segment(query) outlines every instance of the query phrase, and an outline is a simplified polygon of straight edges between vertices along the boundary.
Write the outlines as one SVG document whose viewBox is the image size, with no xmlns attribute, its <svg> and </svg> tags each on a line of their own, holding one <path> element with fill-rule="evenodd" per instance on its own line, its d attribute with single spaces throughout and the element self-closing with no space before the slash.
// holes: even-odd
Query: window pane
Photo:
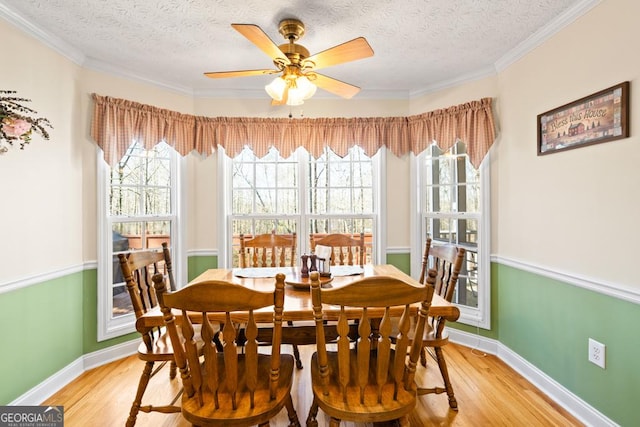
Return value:
<svg viewBox="0 0 640 427">
<path fill-rule="evenodd" d="M 271 188 L 276 187 L 276 164 L 266 164 L 260 163 L 256 165 L 256 174 L 255 187 Z"/>
<path fill-rule="evenodd" d="M 456 231 L 455 226 L 456 222 L 448 218 L 427 218 L 427 229 L 429 233 L 434 241 L 439 241 L 445 243 L 456 243 Z"/>
<path fill-rule="evenodd" d="M 253 198 L 256 192 L 252 189 L 246 190 L 239 189 L 235 189 L 232 204 L 232 210 L 234 214 L 248 214 L 253 212 Z"/>
<path fill-rule="evenodd" d="M 465 193 L 466 201 L 466 212 L 479 213 L 480 211 L 480 196 L 481 198 L 480 189 L 480 184 L 467 184 Z"/>
<path fill-rule="evenodd" d="M 273 147 L 264 158 L 258 159 L 249 148 L 245 148 L 232 162 L 232 214 L 250 214 L 295 213 L 299 211 L 299 203 L 297 191 L 298 185 L 298 171 L 294 156 L 290 159 L 283 159 Z"/>
<path fill-rule="evenodd" d="M 115 186 L 111 188 L 109 196 L 109 203 L 110 207 L 107 215 L 116 216 L 135 216 L 140 214 L 140 208 L 141 204 L 140 191 L 138 188 L 124 187 Z"/>
<path fill-rule="evenodd" d="M 277 185 L 282 188 L 289 187 L 297 187 L 297 165 L 292 163 L 281 163 L 277 165 Z"/>
<path fill-rule="evenodd" d="M 478 220 L 474 219 L 459 219 L 458 222 L 458 227 L 460 231 L 460 239 L 458 243 L 462 245 L 466 248 L 474 247 L 477 248 L 478 238 Z"/>
<path fill-rule="evenodd" d="M 455 295 L 452 301 L 455 303 L 476 308 L 478 307 L 478 255 L 477 250 L 467 250 L 465 253 L 465 259 L 462 266 L 459 277 Z"/>
<path fill-rule="evenodd" d="M 328 212 L 333 213 L 347 213 L 352 212 L 351 189 L 337 189 L 333 188 L 329 193 L 329 199 Z"/>
<path fill-rule="evenodd" d="M 171 224 L 170 221 L 150 221 L 146 223 L 146 239 L 145 248 L 158 248 L 162 247 L 162 243 L 165 242 L 170 246 L 170 228 Z"/>
<path fill-rule="evenodd" d="M 352 212 L 355 213 L 369 213 L 373 211 L 373 188 L 358 188 L 353 191 L 353 205 Z"/>
<path fill-rule="evenodd" d="M 276 206 L 276 190 L 261 189 L 257 189 L 255 193 L 256 199 L 255 213 L 274 213 L 277 211 Z"/>
<path fill-rule="evenodd" d="M 329 185 L 333 187 L 351 187 L 351 171 L 349 163 L 339 163 L 329 163 Z"/>
<path fill-rule="evenodd" d="M 143 226 L 143 222 L 121 222 L 113 224 L 113 229 L 114 239 L 118 238 L 117 248 L 124 248 L 124 242 L 122 238 L 127 239 L 127 249 L 117 249 L 124 251 L 131 249 L 137 249 L 141 248 L 141 238 Z M 114 253 L 116 250 L 116 241 L 114 241 Z M 116 238 L 115 234 L 121 235 Z"/>
<path fill-rule="evenodd" d="M 297 212 L 298 202 L 298 190 L 294 189 L 289 190 L 280 190 L 280 196 L 278 202 L 278 212 L 285 214 L 293 214 Z"/>
<path fill-rule="evenodd" d="M 441 156 L 437 162 L 438 167 L 439 171 L 439 184 L 451 184 L 454 180 L 455 173 L 453 159 L 449 157 Z"/>
<path fill-rule="evenodd" d="M 453 198 L 454 196 L 452 192 L 453 187 L 449 186 L 441 186 L 438 188 L 439 192 L 437 200 L 438 204 L 434 206 L 434 210 L 438 212 L 451 212 L 455 211 L 455 201 Z"/>
<path fill-rule="evenodd" d="M 232 182 L 233 188 L 244 188 L 251 187 L 254 181 L 253 174 L 254 170 L 252 164 L 239 163 L 234 162 L 233 167 Z"/>
<path fill-rule="evenodd" d="M 135 157 L 135 153 L 130 156 L 125 155 L 121 161 L 112 171 L 112 177 L 117 176 L 119 182 L 123 184 L 136 185 L 143 181 L 144 174 L 142 168 L 142 163 L 141 158 Z"/>
<path fill-rule="evenodd" d="M 171 213 L 171 192 L 170 188 L 154 188 L 153 187 L 145 189 L 145 215 L 165 215 Z"/>
<path fill-rule="evenodd" d="M 164 159 L 157 157 L 151 157 L 146 159 L 145 180 L 143 184 L 147 185 L 170 187 L 170 163 L 168 159 Z"/>
<path fill-rule="evenodd" d="M 312 161 L 310 164 L 309 182 L 308 183 L 309 188 L 313 188 L 328 187 L 328 178 L 327 167 L 326 163 L 318 161 Z"/>
<path fill-rule="evenodd" d="M 480 174 L 479 170 L 476 170 L 470 162 L 468 156 L 465 160 L 466 180 L 467 183 L 478 183 L 479 185 L 480 179 Z"/>
<path fill-rule="evenodd" d="M 367 162 L 359 162 L 354 164 L 353 183 L 353 187 L 372 187 L 373 183 L 372 180 L 373 174 L 371 161 Z"/>
<path fill-rule="evenodd" d="M 112 245 L 107 256 L 112 265 L 108 267 L 111 271 L 112 282 L 106 295 L 111 298 L 112 318 L 131 313 L 132 309 L 120 267 L 118 254 L 131 250 L 136 250 L 161 247 L 162 242 L 170 243 L 172 220 L 158 220 L 148 221 L 149 217 L 161 215 L 167 217 L 172 216 L 172 162 L 175 155 L 173 149 L 164 143 L 160 143 L 151 149 L 146 151 L 139 143 L 133 143 L 118 164 L 109 171 L 107 189 L 108 195 L 108 210 L 106 214 L 112 222 Z M 101 303 L 106 303 L 101 295 Z"/>
<path fill-rule="evenodd" d="M 232 223 L 232 232 L 234 237 L 243 234 L 252 234 L 253 230 L 252 223 L 253 225 L 253 220 L 233 220 Z"/>
<path fill-rule="evenodd" d="M 329 201 L 329 194 L 328 190 L 322 189 L 315 189 L 311 188 L 310 194 L 309 209 L 311 213 L 327 213 L 328 209 L 327 208 Z"/>
</svg>

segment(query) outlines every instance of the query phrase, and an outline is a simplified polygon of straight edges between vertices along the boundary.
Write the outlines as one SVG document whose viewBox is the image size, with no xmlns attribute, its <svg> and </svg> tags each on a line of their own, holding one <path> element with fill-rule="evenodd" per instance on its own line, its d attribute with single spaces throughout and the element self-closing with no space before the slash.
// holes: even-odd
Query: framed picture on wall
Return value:
<svg viewBox="0 0 640 427">
<path fill-rule="evenodd" d="M 627 81 L 541 114 L 537 115 L 538 156 L 567 150 L 628 137 L 629 133 L 629 82 Z"/>
</svg>

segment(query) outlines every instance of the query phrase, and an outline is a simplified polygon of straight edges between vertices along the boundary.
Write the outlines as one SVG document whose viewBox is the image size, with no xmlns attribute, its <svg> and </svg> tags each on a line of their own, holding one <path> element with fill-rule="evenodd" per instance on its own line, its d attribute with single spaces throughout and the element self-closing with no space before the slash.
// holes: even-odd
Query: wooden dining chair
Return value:
<svg viewBox="0 0 640 427">
<path fill-rule="evenodd" d="M 317 414 L 319 408 L 331 417 L 329 426 L 337 427 L 342 420 L 357 422 L 381 422 L 397 420 L 401 426 L 409 426 L 408 414 L 414 410 L 417 401 L 416 386 L 414 379 L 420 347 L 412 347 L 407 360 L 406 356 L 410 340 L 410 334 L 422 335 L 434 290 L 432 286 L 417 286 L 393 277 L 383 276 L 367 277 L 338 288 L 321 288 L 318 273 L 314 271 L 311 275 L 311 292 L 316 329 L 317 349 L 311 360 L 311 373 L 313 400 L 307 420 L 307 427 L 317 427 Z M 332 345 L 338 351 L 330 351 L 327 347 L 323 317 L 323 304 L 339 306 L 340 310 L 337 326 L 338 337 L 337 343 Z M 354 309 L 359 311 L 358 338 L 354 346 L 350 345 L 348 315 Z M 393 347 L 390 336 L 392 319 L 399 317 L 399 334 Z M 411 305 L 419 303 L 416 323 L 411 321 Z"/>
<path fill-rule="evenodd" d="M 430 238 L 426 242 L 420 278 L 421 283 L 425 283 L 425 276 L 428 272 L 434 276 L 432 279 L 434 283 L 435 292 L 447 301 L 451 303 L 457 284 L 459 275 L 465 256 L 465 249 L 451 244 L 433 245 Z M 429 316 L 422 341 L 421 362 L 424 367 L 427 363 L 426 352 L 437 362 L 445 387 L 418 388 L 418 394 L 421 395 L 434 393 L 438 394 L 446 392 L 449 402 L 449 406 L 454 410 L 458 409 L 457 402 L 449 376 L 443 349 L 448 342 L 448 336 L 444 330 L 446 322 L 445 318 Z"/>
<path fill-rule="evenodd" d="M 337 234 L 329 234 L 317 239 L 314 234 L 310 234 L 310 249 L 314 253 L 317 245 L 327 246 L 332 248 L 331 265 L 357 265 L 364 266 L 366 255 L 364 233 L 360 233 L 359 239 L 355 239 L 348 234 L 335 233 Z"/>
<path fill-rule="evenodd" d="M 190 285 L 175 292 L 168 292 L 163 275 L 155 275 L 153 279 L 166 326 L 174 348 L 175 357 L 184 388 L 182 400 L 182 416 L 196 426 L 247 426 L 252 425 L 269 426 L 269 421 L 286 406 L 290 426 L 300 426 L 291 395 L 294 366 L 294 359 L 290 354 L 280 354 L 284 297 L 284 274 L 277 274 L 275 281 L 275 290 L 270 292 L 259 291 L 226 281 L 208 281 Z M 270 354 L 258 353 L 257 328 L 253 311 L 273 305 L 273 334 Z M 222 334 L 222 351 L 212 342 L 215 331 L 208 316 L 216 314 L 224 319 Z M 242 354 L 238 351 L 238 323 L 245 324 L 246 340 Z M 188 313 L 201 315 L 200 330 L 196 330 Z M 198 337 L 205 343 L 201 359 L 195 343 Z M 178 332 L 178 325 L 182 329 L 182 338 Z M 175 311 L 181 313 L 176 318 Z"/>
<path fill-rule="evenodd" d="M 270 233 L 257 235 L 252 238 L 246 238 L 245 234 L 240 234 L 240 241 L 239 260 L 240 268 L 255 267 L 276 267 L 295 266 L 297 262 L 296 257 L 297 236 L 295 232 L 290 235 L 279 235 L 274 232 Z"/>
<path fill-rule="evenodd" d="M 245 234 L 240 234 L 240 241 L 239 260 L 240 268 L 281 267 L 294 267 L 297 263 L 296 257 L 297 235 L 295 232 L 290 235 L 279 235 L 274 232 L 270 233 L 257 235 L 252 238 L 246 238 Z M 292 344 L 294 356 L 296 360 L 296 365 L 298 369 L 302 369 L 303 365 L 300 356 L 297 344 Z M 293 327 L 293 323 L 289 320 L 288 325 Z"/>
<path fill-rule="evenodd" d="M 167 244 L 163 242 L 163 251 L 148 250 L 136 251 L 118 255 L 121 269 L 132 304 L 136 318 L 140 318 L 143 314 L 157 306 L 157 300 L 152 281 L 152 275 L 159 273 L 167 275 L 171 285 L 175 287 L 173 275 L 170 252 Z M 176 378 L 176 367 L 171 343 L 163 328 L 156 328 L 141 334 L 143 339 L 138 348 L 138 357 L 146 363 L 140 378 L 137 391 L 126 423 L 126 427 L 131 427 L 135 425 L 139 411 L 147 413 L 152 412 L 171 413 L 180 412 L 180 407 L 175 405 L 180 394 L 176 395 L 170 404 L 158 406 L 150 405 L 142 405 L 142 399 L 151 378 L 170 362 L 170 379 Z M 154 365 L 159 364 L 154 371 Z"/>
</svg>

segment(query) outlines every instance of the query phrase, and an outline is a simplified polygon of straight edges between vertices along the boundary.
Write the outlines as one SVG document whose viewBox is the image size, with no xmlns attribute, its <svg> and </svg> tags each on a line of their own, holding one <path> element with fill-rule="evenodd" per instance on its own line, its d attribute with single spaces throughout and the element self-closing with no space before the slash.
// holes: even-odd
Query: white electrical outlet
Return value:
<svg viewBox="0 0 640 427">
<path fill-rule="evenodd" d="M 588 360 L 604 369 L 605 369 L 605 362 L 606 346 L 598 341 L 589 338 L 588 343 Z"/>
</svg>

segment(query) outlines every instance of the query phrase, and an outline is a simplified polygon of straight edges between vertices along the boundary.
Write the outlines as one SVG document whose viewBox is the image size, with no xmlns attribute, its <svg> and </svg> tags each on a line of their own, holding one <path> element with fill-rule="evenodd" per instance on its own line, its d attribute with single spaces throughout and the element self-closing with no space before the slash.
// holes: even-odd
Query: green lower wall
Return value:
<svg viewBox="0 0 640 427">
<path fill-rule="evenodd" d="M 82 337 L 83 319 L 82 305 L 83 283 L 83 273 L 79 272 L 70 275 L 6 293 L 0 294 L 0 321 L 2 349 L 0 356 L 0 404 L 5 405 L 39 384 L 44 380 L 64 368 L 83 355 Z"/>
<path fill-rule="evenodd" d="M 405 273 L 410 275 L 411 266 L 410 263 L 410 258 L 408 254 L 387 254 L 386 261 L 388 264 L 392 264 Z"/>
<path fill-rule="evenodd" d="M 492 269 L 492 305 L 499 324 L 498 340 L 559 383 L 612 420 L 623 426 L 640 425 L 640 414 L 637 407 L 640 394 L 640 335 L 637 327 L 640 323 L 640 307 L 636 304 L 624 301 L 545 277 L 506 266 L 495 264 Z M 602 369 L 587 360 L 588 338 L 592 338 L 606 345 L 606 369 Z"/>
<path fill-rule="evenodd" d="M 139 339 L 140 335 L 136 332 L 107 340 L 98 342 L 97 333 L 98 327 L 97 322 L 98 316 L 97 312 L 98 300 L 97 291 L 98 287 L 97 280 L 97 270 L 92 270 L 84 271 L 83 294 L 83 329 L 82 334 L 83 354 L 87 354 L 121 343 L 135 339 Z"/>
<path fill-rule="evenodd" d="M 188 281 L 190 281 L 208 269 L 217 268 L 218 266 L 217 256 L 200 256 L 196 257 L 189 257 L 187 266 L 188 270 Z"/>
<path fill-rule="evenodd" d="M 640 337 L 635 326 L 640 324 L 640 309 L 638 305 L 504 265 L 492 263 L 492 287 L 491 330 L 479 329 L 482 336 L 497 340 L 621 426 L 640 425 L 640 415 L 635 407 L 640 390 Z M 0 405 L 6 405 L 84 355 L 138 337 L 135 333 L 103 342 L 97 342 L 97 272 L 92 269 L 17 290 L 0 294 L 0 320 L 4 350 L 0 354 Z M 587 344 L 589 336 L 605 344 L 607 365 L 604 370 L 587 361 Z M 209 268 L 217 268 L 217 256 L 197 256 L 188 259 L 188 276 L 190 280 Z M 409 254 L 390 254 L 386 260 L 407 273 L 410 269 Z M 476 327 L 456 323 L 450 326 L 476 334 Z"/>
</svg>

